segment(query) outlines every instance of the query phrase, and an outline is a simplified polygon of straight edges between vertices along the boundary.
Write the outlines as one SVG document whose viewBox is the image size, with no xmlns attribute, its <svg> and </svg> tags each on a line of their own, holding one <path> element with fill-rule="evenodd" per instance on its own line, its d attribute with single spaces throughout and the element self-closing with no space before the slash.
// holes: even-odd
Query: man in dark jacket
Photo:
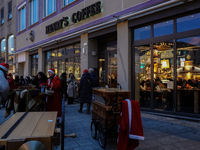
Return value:
<svg viewBox="0 0 200 150">
<path fill-rule="evenodd" d="M 89 72 L 91 77 L 92 85 L 93 88 L 98 87 L 99 87 L 99 80 L 97 76 L 96 76 L 93 68 L 89 68 L 88 72 Z"/>
<path fill-rule="evenodd" d="M 78 112 L 82 113 L 83 104 L 86 103 L 87 103 L 87 114 L 90 114 L 91 99 L 92 97 L 92 84 L 90 74 L 89 74 L 87 69 L 86 68 L 83 72 L 83 74 L 81 78 L 79 86 L 80 100 L 80 110 L 79 108 Z"/>
</svg>

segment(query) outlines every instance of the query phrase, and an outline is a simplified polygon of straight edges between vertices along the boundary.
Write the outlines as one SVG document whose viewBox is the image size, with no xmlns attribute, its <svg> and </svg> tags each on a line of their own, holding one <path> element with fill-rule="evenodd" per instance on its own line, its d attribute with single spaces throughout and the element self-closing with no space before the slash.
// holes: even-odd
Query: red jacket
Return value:
<svg viewBox="0 0 200 150">
<path fill-rule="evenodd" d="M 47 97 L 47 111 L 58 111 L 58 113 L 57 117 L 61 117 L 62 115 L 62 101 L 61 97 L 60 90 L 62 87 L 61 81 L 58 76 L 54 76 L 54 78 L 52 80 L 50 79 L 47 80 L 47 83 L 43 83 L 39 85 L 41 86 L 42 85 L 47 85 L 47 88 L 51 88 L 51 84 L 53 83 L 53 87 L 52 88 L 54 92 L 54 94 L 50 96 L 49 94 Z"/>
<path fill-rule="evenodd" d="M 122 109 L 120 115 L 120 119 L 119 134 L 118 139 L 117 150 L 132 150 L 139 146 L 139 141 L 137 140 L 144 140 L 143 133 L 143 128 L 141 119 L 139 103 L 137 101 L 129 100 L 124 100 L 126 101 L 122 101 Z"/>
<path fill-rule="evenodd" d="M 13 90 L 15 87 L 13 78 L 12 77 L 8 79 L 7 79 L 9 83 L 10 90 Z"/>
</svg>

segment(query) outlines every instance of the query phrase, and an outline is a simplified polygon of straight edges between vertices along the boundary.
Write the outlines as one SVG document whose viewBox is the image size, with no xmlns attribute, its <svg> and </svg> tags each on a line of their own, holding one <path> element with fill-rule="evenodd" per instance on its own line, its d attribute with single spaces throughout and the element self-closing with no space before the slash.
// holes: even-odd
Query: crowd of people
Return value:
<svg viewBox="0 0 200 150">
<path fill-rule="evenodd" d="M 99 81 L 97 76 L 96 76 L 93 68 L 85 69 L 79 82 L 77 80 L 73 74 L 71 72 L 68 76 L 65 72 L 62 73 L 60 77 L 59 77 L 55 74 L 55 70 L 51 68 L 48 71 L 48 77 L 42 72 L 37 72 L 39 73 L 35 76 L 27 76 L 24 78 L 21 76 L 15 75 L 13 80 L 13 75 L 10 73 L 8 73 L 9 64 L 5 63 L 1 63 L 0 66 L 0 104 L 4 106 L 7 100 L 9 95 L 12 91 L 17 89 L 23 86 L 33 85 L 41 91 L 41 88 L 45 87 L 47 91 L 48 90 L 52 90 L 54 94 L 50 95 L 46 94 L 46 99 L 47 111 L 58 111 L 58 115 L 57 116 L 58 118 L 62 116 L 62 100 L 63 96 L 67 101 L 68 99 L 68 104 L 73 104 L 75 99 L 79 96 L 80 105 L 80 109 L 77 111 L 82 114 L 83 104 L 87 102 L 87 114 L 90 114 L 90 108 L 92 100 L 92 89 L 99 86 Z"/>
</svg>

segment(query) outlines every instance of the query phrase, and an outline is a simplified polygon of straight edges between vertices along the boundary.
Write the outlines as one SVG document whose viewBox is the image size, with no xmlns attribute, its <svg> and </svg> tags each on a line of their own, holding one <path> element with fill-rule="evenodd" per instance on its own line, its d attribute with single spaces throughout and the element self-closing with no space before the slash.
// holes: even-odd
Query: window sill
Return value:
<svg viewBox="0 0 200 150">
<path fill-rule="evenodd" d="M 0 26 L 4 25 L 4 23 L 2 24 L 0 24 Z"/>
<path fill-rule="evenodd" d="M 33 24 L 28 27 L 30 28 L 35 25 L 39 23 L 39 21 L 38 21 Z"/>
<path fill-rule="evenodd" d="M 44 20 L 49 17 L 57 13 L 55 12 L 57 11 L 54 12 L 51 14 L 43 18 L 42 20 Z"/>
<path fill-rule="evenodd" d="M 67 4 L 67 5 L 62 7 L 61 10 L 65 9 L 66 8 L 76 2 L 78 1 L 76 0 L 74 1 L 69 4 Z"/>
<path fill-rule="evenodd" d="M 11 18 L 6 21 L 9 21 L 13 18 Z"/>
<path fill-rule="evenodd" d="M 17 33 L 19 34 L 25 31 L 26 29 L 26 28 L 22 30 Z"/>
</svg>

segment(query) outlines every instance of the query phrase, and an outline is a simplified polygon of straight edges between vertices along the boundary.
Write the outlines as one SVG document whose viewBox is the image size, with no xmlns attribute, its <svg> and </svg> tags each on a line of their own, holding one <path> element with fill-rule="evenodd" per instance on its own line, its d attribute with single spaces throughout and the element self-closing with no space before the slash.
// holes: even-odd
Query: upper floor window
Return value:
<svg viewBox="0 0 200 150">
<path fill-rule="evenodd" d="M 1 11 L 1 24 L 4 24 L 4 8 L 2 8 Z"/>
<path fill-rule="evenodd" d="M 44 10 L 43 8 L 44 12 L 44 17 L 45 17 L 55 12 L 56 10 L 56 0 L 44 0 Z"/>
<path fill-rule="evenodd" d="M 151 30 L 150 26 L 146 26 L 144 27 L 138 28 L 134 30 L 134 39 L 135 41 L 140 40 L 147 39 L 151 37 Z"/>
<path fill-rule="evenodd" d="M 174 33 L 173 32 L 173 20 L 169 20 L 164 22 L 158 23 L 153 25 L 154 33 L 154 37 L 156 37 L 166 35 Z"/>
<path fill-rule="evenodd" d="M 39 8 L 38 10 L 39 6 L 39 1 L 37 0 L 30 0 L 30 25 L 34 24 L 35 23 L 39 20 Z"/>
<path fill-rule="evenodd" d="M 195 13 L 197 14 L 194 14 L 186 16 L 179 18 L 177 18 L 177 32 L 181 32 L 191 30 L 200 28 L 200 13 Z"/>
<path fill-rule="evenodd" d="M 12 18 L 12 1 L 8 3 L 8 20 Z"/>
<path fill-rule="evenodd" d="M 63 6 L 65 6 L 75 1 L 76 0 L 63 0 Z"/>
<path fill-rule="evenodd" d="M 21 31 L 25 29 L 26 27 L 26 5 L 25 5 L 19 9 L 19 31 Z"/>
</svg>

